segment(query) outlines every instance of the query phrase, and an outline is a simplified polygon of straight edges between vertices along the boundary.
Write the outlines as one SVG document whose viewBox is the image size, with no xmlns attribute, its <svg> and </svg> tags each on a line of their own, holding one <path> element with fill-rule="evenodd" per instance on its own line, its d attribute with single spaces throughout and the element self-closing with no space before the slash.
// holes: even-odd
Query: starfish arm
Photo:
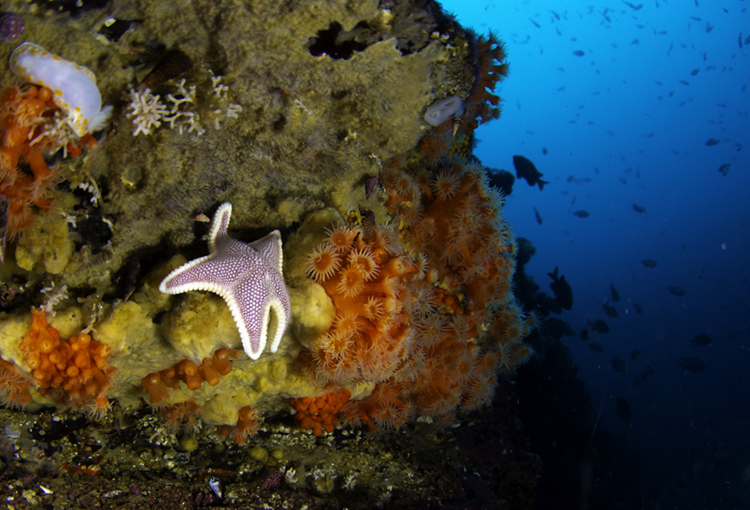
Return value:
<svg viewBox="0 0 750 510">
<path fill-rule="evenodd" d="M 268 331 L 269 341 L 271 342 L 269 348 L 271 352 L 276 352 L 288 324 L 289 320 L 288 309 L 286 309 L 282 300 L 277 297 L 268 300 L 268 312 L 265 316 L 264 325 L 264 330 Z M 268 330 L 270 319 L 271 311 L 273 312 L 275 320 L 273 330 Z"/>
<path fill-rule="evenodd" d="M 253 359 L 258 359 L 266 345 L 267 337 L 268 318 L 270 305 L 270 295 L 269 290 L 265 283 L 265 279 L 262 274 L 247 275 L 239 282 L 233 290 L 231 299 L 227 299 L 228 304 L 240 332 L 245 352 Z"/>
<path fill-rule="evenodd" d="M 204 290 L 219 293 L 218 285 L 208 282 L 201 275 L 203 265 L 209 261 L 213 257 L 209 255 L 191 261 L 175 269 L 166 276 L 159 286 L 160 291 L 167 294 L 177 294 L 197 290 Z"/>
<path fill-rule="evenodd" d="M 231 217 L 232 207 L 231 203 L 226 202 L 222 204 L 217 210 L 213 220 L 209 234 L 208 241 L 210 253 L 212 254 L 216 253 L 217 249 L 216 242 L 218 237 L 227 237 L 227 229 Z"/>
<path fill-rule="evenodd" d="M 265 264 L 278 270 L 279 273 L 282 273 L 283 261 L 281 236 L 278 230 L 275 230 L 264 237 L 249 244 L 249 246 L 256 251 Z"/>
</svg>

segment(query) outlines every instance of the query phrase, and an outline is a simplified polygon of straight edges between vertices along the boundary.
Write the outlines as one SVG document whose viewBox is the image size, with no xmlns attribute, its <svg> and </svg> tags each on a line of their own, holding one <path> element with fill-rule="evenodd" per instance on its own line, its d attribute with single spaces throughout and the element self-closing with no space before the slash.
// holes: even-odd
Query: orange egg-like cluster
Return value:
<svg viewBox="0 0 750 510">
<path fill-rule="evenodd" d="M 111 385 L 111 378 L 115 371 L 108 361 L 112 349 L 107 345 L 98 343 L 88 334 L 84 333 L 66 340 L 59 337 L 58 331 L 47 324 L 45 311 L 32 310 L 32 327 L 20 346 L 25 355 L 27 365 L 31 368 L 33 384 L 43 393 L 59 402 L 78 408 L 88 405 L 92 406 L 95 413 L 100 414 L 106 412 L 109 406 L 106 394 Z"/>
<path fill-rule="evenodd" d="M 183 360 L 173 366 L 163 370 L 149 374 L 142 379 L 141 384 L 143 388 L 149 395 L 152 406 L 156 405 L 169 396 L 168 388 L 177 389 L 180 381 L 184 382 L 190 390 L 198 390 L 204 381 L 213 386 L 218 384 L 221 376 L 227 375 L 232 369 L 230 358 L 238 358 L 242 351 L 223 348 L 216 351 L 211 358 L 206 358 L 198 365 L 190 360 Z"/>
<path fill-rule="evenodd" d="M 334 428 L 339 422 L 338 413 L 351 396 L 351 393 L 345 389 L 341 389 L 328 392 L 318 397 L 309 397 L 295 398 L 291 399 L 291 404 L 296 412 L 294 415 L 295 420 L 300 428 L 312 430 L 315 435 L 321 435 L 323 430 L 329 433 L 333 432 Z"/>
</svg>

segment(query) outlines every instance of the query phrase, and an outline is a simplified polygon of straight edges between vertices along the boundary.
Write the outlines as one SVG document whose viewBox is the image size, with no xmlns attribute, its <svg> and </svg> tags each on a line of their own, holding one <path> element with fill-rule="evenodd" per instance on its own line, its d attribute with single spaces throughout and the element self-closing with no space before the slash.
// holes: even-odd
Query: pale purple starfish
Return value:
<svg viewBox="0 0 750 510">
<path fill-rule="evenodd" d="M 261 239 L 248 244 L 230 238 L 227 233 L 232 207 L 230 203 L 224 203 L 218 208 L 211 227 L 208 240 L 210 255 L 190 261 L 173 271 L 160 283 L 159 291 L 169 294 L 200 290 L 214 292 L 225 300 L 233 316 L 240 333 L 244 350 L 253 359 L 258 359 L 265 347 L 267 336 L 271 337 L 270 350 L 275 353 L 289 321 L 290 313 L 290 301 L 282 274 L 282 246 L 280 233 L 276 230 Z M 274 327 L 272 331 L 268 331 L 272 310 L 274 317 Z"/>
</svg>

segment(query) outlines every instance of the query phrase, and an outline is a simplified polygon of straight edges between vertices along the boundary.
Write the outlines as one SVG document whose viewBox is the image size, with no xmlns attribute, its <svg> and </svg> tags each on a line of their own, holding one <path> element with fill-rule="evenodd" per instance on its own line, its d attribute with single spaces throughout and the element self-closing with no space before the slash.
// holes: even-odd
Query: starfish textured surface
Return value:
<svg viewBox="0 0 750 510">
<path fill-rule="evenodd" d="M 175 294 L 199 290 L 214 292 L 222 297 L 227 303 L 239 330 L 245 352 L 253 359 L 258 359 L 265 347 L 267 338 L 270 338 L 270 350 L 275 353 L 289 321 L 290 313 L 290 303 L 287 289 L 282 276 L 282 246 L 280 234 L 277 230 L 260 239 L 249 244 L 230 238 L 227 233 L 232 207 L 230 203 L 224 203 L 218 208 L 211 227 L 208 241 L 210 254 L 187 263 L 172 271 L 160 284 L 160 291 L 169 294 Z M 272 311 L 274 315 L 273 329 L 269 331 Z"/>
</svg>

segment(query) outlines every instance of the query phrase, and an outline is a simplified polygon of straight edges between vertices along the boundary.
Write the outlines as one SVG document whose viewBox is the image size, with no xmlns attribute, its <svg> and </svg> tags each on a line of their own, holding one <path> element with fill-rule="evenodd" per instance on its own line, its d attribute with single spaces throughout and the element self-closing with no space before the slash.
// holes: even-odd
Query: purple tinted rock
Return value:
<svg viewBox="0 0 750 510">
<path fill-rule="evenodd" d="M 6 43 L 13 42 L 19 39 L 24 31 L 25 23 L 22 17 L 13 13 L 3 13 L 0 17 L 0 42 Z"/>
</svg>

